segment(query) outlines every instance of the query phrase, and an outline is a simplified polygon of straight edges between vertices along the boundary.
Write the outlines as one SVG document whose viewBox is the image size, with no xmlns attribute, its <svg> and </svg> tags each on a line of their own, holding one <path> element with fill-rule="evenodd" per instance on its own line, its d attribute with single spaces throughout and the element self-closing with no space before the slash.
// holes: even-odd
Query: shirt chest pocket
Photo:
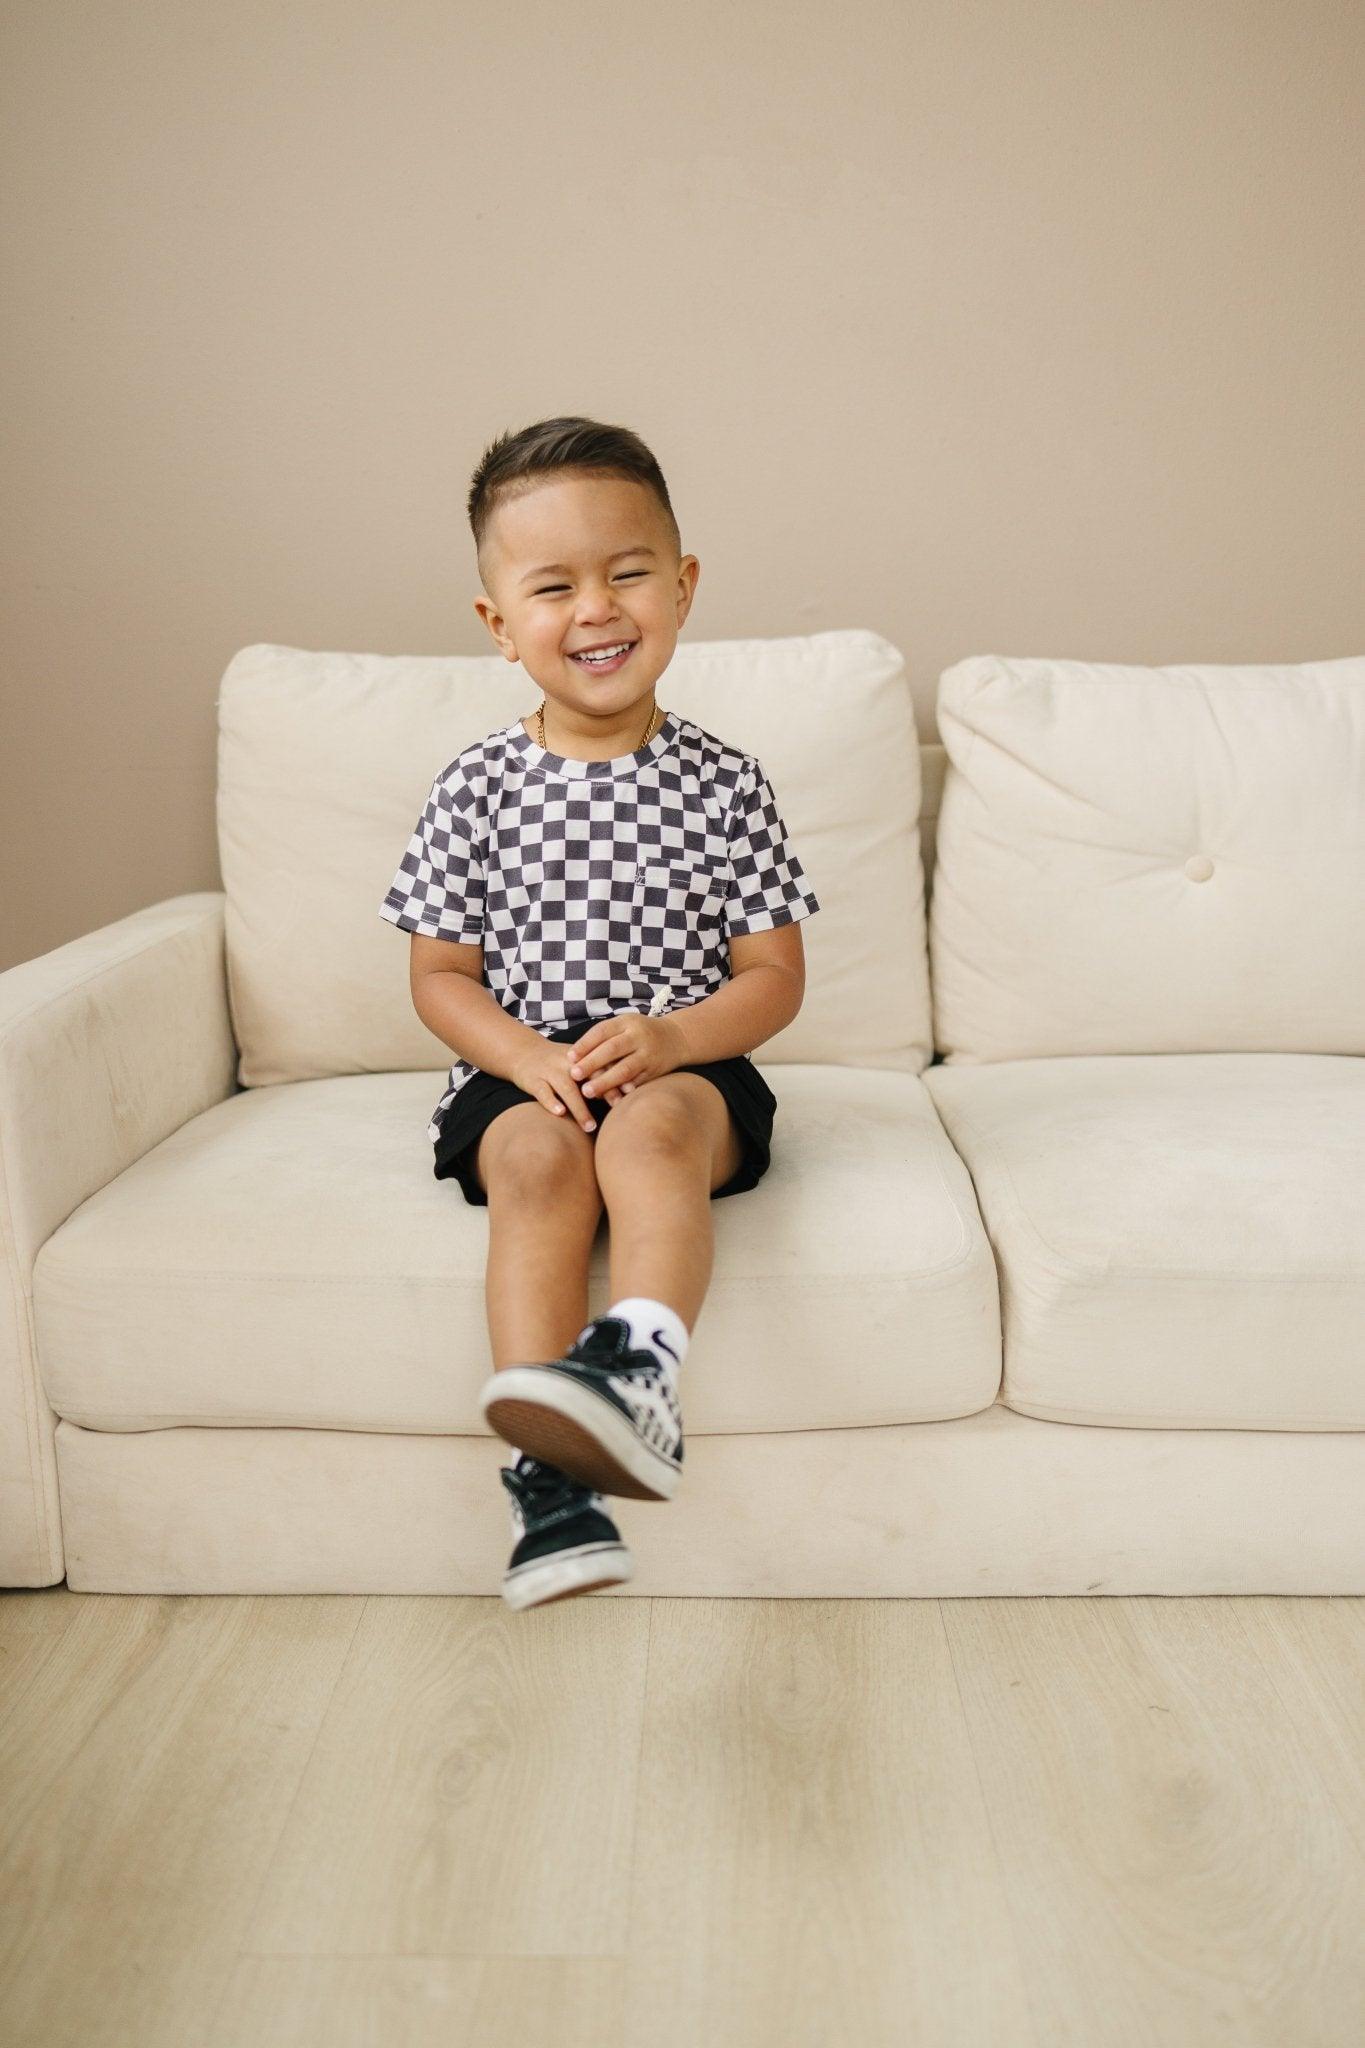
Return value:
<svg viewBox="0 0 1365 2048">
<path fill-rule="evenodd" d="M 721 980 L 725 955 L 724 908 L 729 876 L 724 861 L 706 862 L 684 856 L 674 861 L 647 861 L 636 865 L 634 911 L 629 964 L 632 977 L 649 983 L 654 990 L 664 986 L 677 993 L 699 982 Z"/>
</svg>

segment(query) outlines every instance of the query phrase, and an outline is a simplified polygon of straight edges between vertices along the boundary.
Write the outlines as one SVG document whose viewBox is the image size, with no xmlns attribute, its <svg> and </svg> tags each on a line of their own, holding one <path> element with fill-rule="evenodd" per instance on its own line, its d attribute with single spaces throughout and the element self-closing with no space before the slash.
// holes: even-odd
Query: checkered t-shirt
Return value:
<svg viewBox="0 0 1365 2048">
<path fill-rule="evenodd" d="M 652 742 L 634 753 L 599 762 L 563 758 L 534 744 L 519 719 L 466 748 L 438 774 L 378 915 L 405 931 L 484 947 L 484 982 L 510 1016 L 545 1034 L 633 1009 L 653 1016 L 691 1005 L 717 990 L 730 976 L 728 938 L 807 918 L 821 907 L 788 840 L 771 784 L 759 762 L 685 718 L 667 712 Z M 448 1109 L 478 1068 L 457 1057 L 426 1132 L 435 1144 Z"/>
</svg>

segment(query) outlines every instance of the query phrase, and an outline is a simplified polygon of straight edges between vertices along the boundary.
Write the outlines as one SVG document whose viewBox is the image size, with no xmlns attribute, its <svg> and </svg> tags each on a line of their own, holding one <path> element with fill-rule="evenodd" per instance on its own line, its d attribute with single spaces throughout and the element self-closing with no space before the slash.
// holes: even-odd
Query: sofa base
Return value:
<svg viewBox="0 0 1365 2048">
<path fill-rule="evenodd" d="M 673 1502 L 609 1504 L 636 1561 L 636 1575 L 614 1597 L 916 1597 L 1365 1593 L 1365 1433 L 1140 1430 L 1050 1423 L 1018 1415 L 999 1404 L 964 1419 L 889 1427 L 687 1438 L 684 1481 Z M 511 1523 L 496 1472 L 509 1453 L 500 1439 L 295 1429 L 178 1428 L 132 1433 L 90 1432 L 63 1420 L 55 1432 L 70 1589 L 151 1594 L 497 1594 L 511 1544 Z"/>
</svg>

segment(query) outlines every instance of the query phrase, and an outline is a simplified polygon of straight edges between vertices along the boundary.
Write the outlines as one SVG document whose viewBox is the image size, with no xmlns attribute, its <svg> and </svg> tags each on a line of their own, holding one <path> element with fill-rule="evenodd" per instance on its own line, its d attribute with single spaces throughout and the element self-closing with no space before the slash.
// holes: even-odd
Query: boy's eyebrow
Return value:
<svg viewBox="0 0 1365 2048">
<path fill-rule="evenodd" d="M 520 580 L 524 582 L 548 573 L 569 573 L 566 565 L 555 563 L 541 566 L 526 573 Z M 641 545 L 626 548 L 608 557 L 609 563 L 628 555 L 639 554 L 653 556 L 657 553 L 653 547 Z"/>
</svg>

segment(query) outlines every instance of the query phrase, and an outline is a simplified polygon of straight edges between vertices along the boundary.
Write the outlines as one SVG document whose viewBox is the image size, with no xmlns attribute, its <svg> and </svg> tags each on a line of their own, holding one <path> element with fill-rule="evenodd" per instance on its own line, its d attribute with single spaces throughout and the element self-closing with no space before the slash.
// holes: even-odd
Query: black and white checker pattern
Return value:
<svg viewBox="0 0 1365 2048">
<path fill-rule="evenodd" d="M 728 937 L 807 918 L 820 908 L 786 832 L 775 795 L 760 762 L 683 717 L 667 712 L 654 740 L 633 754 L 595 763 L 568 759 L 536 746 L 519 719 L 467 748 L 438 774 L 378 915 L 405 931 L 484 946 L 484 979 L 504 1010 L 544 1033 L 612 1016 L 630 1007 L 655 1015 L 702 1000 L 730 977 Z M 478 1069 L 457 1058 L 427 1130 L 434 1144 L 450 1103 Z"/>
</svg>

